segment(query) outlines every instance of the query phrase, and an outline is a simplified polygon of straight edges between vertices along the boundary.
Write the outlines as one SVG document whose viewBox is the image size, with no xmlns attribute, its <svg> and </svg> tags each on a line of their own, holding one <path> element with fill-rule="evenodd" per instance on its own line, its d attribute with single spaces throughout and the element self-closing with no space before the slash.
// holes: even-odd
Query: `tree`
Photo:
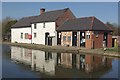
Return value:
<svg viewBox="0 0 120 80">
<path fill-rule="evenodd" d="M 118 25 L 114 23 L 112 24 L 109 22 L 105 23 L 113 29 L 113 36 L 119 36 L 120 34 L 119 29 L 120 31 L 120 27 L 118 27 Z"/>
<path fill-rule="evenodd" d="M 5 17 L 7 18 L 3 19 L 2 24 L 2 32 L 3 40 L 7 34 L 8 35 L 10 36 L 11 34 L 10 35 L 11 31 L 11 26 L 15 24 L 17 21 L 18 20 L 13 19 L 10 17 Z"/>
</svg>

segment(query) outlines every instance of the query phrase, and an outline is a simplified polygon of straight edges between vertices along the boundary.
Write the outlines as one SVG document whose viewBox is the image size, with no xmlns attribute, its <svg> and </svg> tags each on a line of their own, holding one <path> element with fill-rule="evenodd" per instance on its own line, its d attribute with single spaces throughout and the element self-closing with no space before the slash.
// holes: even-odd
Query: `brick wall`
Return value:
<svg viewBox="0 0 120 80">
<path fill-rule="evenodd" d="M 93 35 L 93 40 L 94 48 L 102 48 L 103 46 L 103 32 L 98 32 L 98 36 L 97 38 L 95 32 Z"/>
<path fill-rule="evenodd" d="M 92 31 L 90 31 L 90 39 L 87 39 L 85 38 L 85 46 L 87 49 L 91 49 L 92 47 Z M 86 37 L 87 30 L 85 33 L 85 35 Z"/>
<path fill-rule="evenodd" d="M 110 32 L 109 31 L 108 35 L 107 39 L 108 37 L 108 42 L 107 45 L 108 43 L 108 48 L 112 47 L 112 36 Z"/>
<path fill-rule="evenodd" d="M 90 31 L 89 30 L 90 34 L 90 39 L 88 39 L 85 37 L 85 48 L 90 49 L 92 49 L 94 46 L 95 50 L 97 48 L 103 48 L 103 40 L 104 32 L 100 32 L 99 30 L 98 35 L 97 37 L 95 33 L 96 32 Z M 67 31 L 69 32 L 61 32 L 62 36 L 61 34 L 61 45 L 64 46 L 62 45 L 67 45 L 72 46 L 72 31 Z M 108 38 L 107 36 L 108 40 L 108 47 L 112 47 L 112 36 L 109 32 L 108 34 Z M 77 46 L 80 47 L 80 33 L 78 30 L 77 35 Z M 63 41 L 63 36 L 66 36 L 66 41 Z M 71 36 L 71 41 L 68 41 L 68 36 Z M 85 36 L 86 36 L 87 31 L 85 31 Z"/>
<path fill-rule="evenodd" d="M 67 11 L 56 20 L 56 28 L 57 28 L 61 25 L 67 20 L 72 19 L 76 18 L 75 17 L 72 12 L 68 9 Z"/>
</svg>

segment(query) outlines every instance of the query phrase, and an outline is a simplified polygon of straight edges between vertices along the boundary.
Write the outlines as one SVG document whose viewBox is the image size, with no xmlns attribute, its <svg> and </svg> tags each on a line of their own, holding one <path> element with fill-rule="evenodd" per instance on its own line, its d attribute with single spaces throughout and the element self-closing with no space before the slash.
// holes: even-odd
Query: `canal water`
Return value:
<svg viewBox="0 0 120 80">
<path fill-rule="evenodd" d="M 5 45 L 3 45 L 3 50 L 2 55 L 3 57 L 2 62 L 2 77 L 5 78 L 118 78 L 119 76 L 118 72 L 120 71 L 118 67 L 118 66 L 120 63 L 120 59 L 97 55 L 85 54 L 87 55 L 80 53 L 82 54 L 70 53 L 64 53 L 48 52 L 37 50 L 28 49 L 20 47 L 11 46 Z"/>
</svg>

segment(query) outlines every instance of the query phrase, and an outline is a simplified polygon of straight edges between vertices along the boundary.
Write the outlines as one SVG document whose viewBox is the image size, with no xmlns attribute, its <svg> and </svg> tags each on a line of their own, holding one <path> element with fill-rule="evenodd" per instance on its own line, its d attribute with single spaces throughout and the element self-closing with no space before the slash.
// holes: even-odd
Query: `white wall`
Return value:
<svg viewBox="0 0 120 80">
<path fill-rule="evenodd" d="M 55 31 L 55 37 L 52 38 L 52 46 L 57 45 L 57 31 Z"/>
<path fill-rule="evenodd" d="M 45 33 L 48 32 L 50 33 L 50 36 L 55 36 L 56 35 L 56 31 L 55 31 L 55 22 L 47 22 L 45 23 L 45 28 L 43 28 L 43 23 L 36 23 L 37 28 L 36 29 L 34 29 L 34 24 L 32 24 L 32 43 L 36 43 L 36 44 L 44 44 L 45 45 Z M 37 33 L 37 37 L 36 38 L 34 38 L 34 33 Z M 54 41 L 55 42 L 56 39 L 57 38 L 53 39 Z M 54 43 L 55 46 L 55 43 Z M 56 42 L 58 42 L 56 41 Z M 56 44 L 58 44 L 56 43 Z"/>
<path fill-rule="evenodd" d="M 45 28 L 43 28 L 43 23 L 36 23 L 37 28 L 35 30 L 34 28 L 34 24 L 31 24 L 32 27 L 32 30 L 31 30 L 31 27 L 19 28 L 13 28 L 11 29 L 11 33 L 12 37 L 11 35 L 11 41 L 12 43 L 16 42 L 21 43 L 32 43 L 30 42 L 37 44 L 41 44 L 45 45 L 45 33 L 48 32 L 49 33 L 52 38 L 53 36 L 52 41 L 52 46 L 55 45 L 57 45 L 57 33 L 55 29 L 55 22 L 46 22 L 45 24 Z M 28 39 L 25 39 L 25 33 L 31 34 L 31 31 L 32 31 L 32 37 L 32 41 Z M 23 39 L 21 39 L 21 33 L 23 33 Z M 37 35 L 37 36 L 35 39 L 34 34 L 35 32 Z"/>
<path fill-rule="evenodd" d="M 31 34 L 31 27 L 27 27 L 23 28 L 12 28 L 11 31 L 11 41 L 12 43 L 16 42 L 21 43 L 31 43 L 31 40 L 27 39 L 25 39 L 25 33 Z M 23 39 L 21 39 L 21 33 L 23 33 Z"/>
</svg>

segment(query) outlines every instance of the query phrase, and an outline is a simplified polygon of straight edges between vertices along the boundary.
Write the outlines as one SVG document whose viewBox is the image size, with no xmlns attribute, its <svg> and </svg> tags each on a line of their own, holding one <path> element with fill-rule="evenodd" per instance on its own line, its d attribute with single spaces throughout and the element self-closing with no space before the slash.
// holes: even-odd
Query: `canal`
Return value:
<svg viewBox="0 0 120 80">
<path fill-rule="evenodd" d="M 90 54 L 85 54 L 67 53 L 47 52 L 38 50 L 26 49 L 27 48 L 17 47 L 13 46 L 3 45 L 2 54 L 3 58 L 2 59 L 2 77 L 5 78 L 117 78 L 119 77 L 118 73 L 120 70 L 119 71 L 118 66 L 120 63 L 120 59 L 103 56 Z"/>
</svg>

